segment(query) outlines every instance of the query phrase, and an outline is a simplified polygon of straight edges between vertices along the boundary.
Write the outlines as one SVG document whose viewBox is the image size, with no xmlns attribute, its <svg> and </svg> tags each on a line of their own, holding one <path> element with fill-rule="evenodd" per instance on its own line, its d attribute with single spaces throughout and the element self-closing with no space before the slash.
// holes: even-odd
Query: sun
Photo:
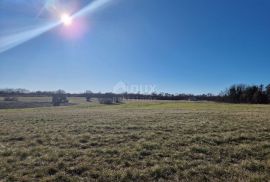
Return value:
<svg viewBox="0 0 270 182">
<path fill-rule="evenodd" d="M 61 18 L 60 18 L 62 23 L 66 26 L 70 26 L 71 25 L 73 21 L 72 17 L 68 14 L 67 13 L 63 13 L 61 16 Z"/>
</svg>

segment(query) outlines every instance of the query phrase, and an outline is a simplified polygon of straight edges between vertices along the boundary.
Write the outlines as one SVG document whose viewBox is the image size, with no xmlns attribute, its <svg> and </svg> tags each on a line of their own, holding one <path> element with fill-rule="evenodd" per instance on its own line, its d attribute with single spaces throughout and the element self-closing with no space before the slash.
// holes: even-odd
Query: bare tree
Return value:
<svg viewBox="0 0 270 182">
<path fill-rule="evenodd" d="M 59 106 L 64 103 L 68 103 L 69 102 L 66 95 L 65 91 L 61 90 L 59 90 L 54 93 L 56 94 L 53 94 L 52 98 L 52 102 L 54 106 Z"/>
<path fill-rule="evenodd" d="M 85 94 L 86 100 L 87 102 L 91 102 L 91 97 L 92 99 L 93 93 L 90 91 L 86 91 Z"/>
</svg>

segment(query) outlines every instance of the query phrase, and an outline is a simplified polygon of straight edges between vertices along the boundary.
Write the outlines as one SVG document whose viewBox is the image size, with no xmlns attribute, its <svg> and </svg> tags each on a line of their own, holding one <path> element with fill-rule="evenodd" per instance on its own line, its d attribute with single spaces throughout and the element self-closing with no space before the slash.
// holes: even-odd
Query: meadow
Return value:
<svg viewBox="0 0 270 182">
<path fill-rule="evenodd" d="M 158 101 L 127 101 L 123 104 L 113 105 L 102 105 L 95 102 L 86 103 L 83 98 L 70 98 L 71 103 L 75 103 L 76 105 L 57 107 L 47 107 L 16 109 L 0 109 L 0 181 L 139 181 L 270 181 L 270 105 L 227 104 L 210 102 Z"/>
</svg>

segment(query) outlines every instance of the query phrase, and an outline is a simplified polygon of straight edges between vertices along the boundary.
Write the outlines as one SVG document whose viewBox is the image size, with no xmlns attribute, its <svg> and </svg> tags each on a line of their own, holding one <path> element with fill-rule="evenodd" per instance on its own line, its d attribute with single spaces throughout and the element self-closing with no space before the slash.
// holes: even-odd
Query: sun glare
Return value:
<svg viewBox="0 0 270 182">
<path fill-rule="evenodd" d="M 66 26 L 70 26 L 71 25 L 73 21 L 72 17 L 68 14 L 67 13 L 63 13 L 61 16 L 61 22 Z"/>
</svg>

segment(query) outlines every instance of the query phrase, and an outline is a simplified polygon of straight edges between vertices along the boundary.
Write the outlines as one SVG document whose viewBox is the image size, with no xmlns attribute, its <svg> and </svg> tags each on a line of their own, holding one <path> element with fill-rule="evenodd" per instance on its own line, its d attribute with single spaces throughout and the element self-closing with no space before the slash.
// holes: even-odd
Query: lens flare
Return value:
<svg viewBox="0 0 270 182">
<path fill-rule="evenodd" d="M 59 21 L 55 21 L 51 22 L 51 21 L 44 22 L 35 26 L 31 28 L 26 29 L 23 31 L 11 31 L 17 33 L 7 33 L 9 34 L 3 33 L 0 29 L 0 54 L 28 41 L 41 35 L 62 24 L 66 26 L 70 26 L 73 22 L 74 19 L 80 18 L 86 15 L 90 15 L 96 11 L 103 7 L 110 2 L 114 1 L 112 0 L 94 0 L 91 2 L 83 8 L 78 11 L 74 14 L 70 15 L 66 13 L 61 14 L 58 20 Z M 53 9 L 58 8 L 54 5 L 55 0 L 45 0 L 49 2 L 51 2 L 47 5 L 51 5 Z M 77 30 L 82 30 L 75 26 L 77 32 Z M 42 9 L 41 12 L 42 14 Z M 81 29 L 83 30 L 84 28 Z"/>
<path fill-rule="evenodd" d="M 72 24 L 73 20 L 73 19 L 69 14 L 65 13 L 64 12 L 61 16 L 61 22 L 66 26 L 70 26 Z"/>
</svg>

